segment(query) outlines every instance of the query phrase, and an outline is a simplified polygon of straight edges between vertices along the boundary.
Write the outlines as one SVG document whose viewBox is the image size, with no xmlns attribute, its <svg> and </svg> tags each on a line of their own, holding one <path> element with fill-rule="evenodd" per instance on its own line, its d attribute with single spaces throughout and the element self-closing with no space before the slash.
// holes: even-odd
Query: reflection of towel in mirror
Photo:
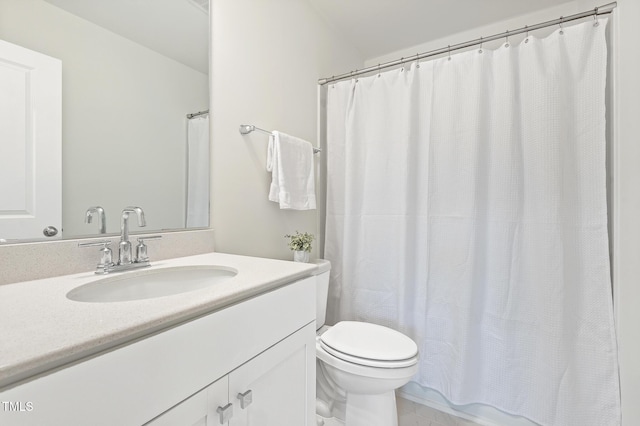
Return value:
<svg viewBox="0 0 640 426">
<path fill-rule="evenodd" d="M 313 153 L 313 148 L 310 142 L 274 130 L 270 137 L 267 160 L 267 170 L 272 172 L 272 180 L 269 195 L 269 200 L 279 203 L 281 209 L 307 210 L 316 208 Z"/>
</svg>

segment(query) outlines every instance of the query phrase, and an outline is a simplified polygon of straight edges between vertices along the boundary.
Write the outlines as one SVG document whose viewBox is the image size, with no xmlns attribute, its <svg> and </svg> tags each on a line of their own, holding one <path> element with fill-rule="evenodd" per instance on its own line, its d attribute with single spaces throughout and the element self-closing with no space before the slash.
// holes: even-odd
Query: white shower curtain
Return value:
<svg viewBox="0 0 640 426">
<path fill-rule="evenodd" d="M 608 250 L 605 153 L 606 18 L 595 28 L 591 22 L 568 27 L 545 38 L 481 53 L 475 50 L 361 79 L 328 86 L 328 185 L 325 256 L 332 262 L 329 320 L 353 319 L 369 321 L 397 328 L 417 341 L 420 351 L 420 368 L 415 381 L 438 391 L 455 404 L 484 403 L 545 425 L 612 426 L 620 423 L 620 402 Z"/>
<path fill-rule="evenodd" d="M 187 137 L 188 147 L 187 176 L 186 227 L 205 227 L 209 226 L 210 173 L 209 168 L 210 159 L 209 152 L 209 116 L 207 114 L 188 119 Z"/>
</svg>

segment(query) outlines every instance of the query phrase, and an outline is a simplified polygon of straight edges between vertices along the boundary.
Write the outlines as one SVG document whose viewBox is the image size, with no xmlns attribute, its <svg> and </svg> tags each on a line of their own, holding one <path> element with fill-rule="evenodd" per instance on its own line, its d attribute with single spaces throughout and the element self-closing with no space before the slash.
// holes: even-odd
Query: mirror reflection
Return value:
<svg viewBox="0 0 640 426">
<path fill-rule="evenodd" d="M 14 125 L 0 131 L 0 141 L 6 154 L 0 173 L 0 225 L 0 238 L 12 242 L 39 239 L 72 238 L 99 235 L 102 225 L 97 215 L 87 213 L 100 206 L 104 212 L 106 234 L 119 233 L 121 211 L 128 206 L 141 206 L 148 220 L 145 232 L 209 226 L 209 156 L 208 113 L 209 104 L 208 53 L 209 24 L 207 0 L 0 0 L 0 40 L 8 43 L 0 44 L 0 73 L 7 84 L 1 85 L 0 117 Z M 61 153 L 39 158 L 42 131 L 36 126 L 46 118 L 55 130 L 55 113 L 48 114 L 38 105 L 46 90 L 34 90 L 31 82 L 40 79 L 39 68 L 21 64 L 34 58 L 58 60 L 61 67 Z M 36 226 L 36 233 L 24 225 L 48 209 L 56 211 L 56 197 L 62 213 L 59 223 L 45 220 Z M 36 182 L 61 180 L 59 197 L 54 189 L 41 189 Z M 44 229 L 51 227 L 59 231 L 48 238 Z"/>
</svg>

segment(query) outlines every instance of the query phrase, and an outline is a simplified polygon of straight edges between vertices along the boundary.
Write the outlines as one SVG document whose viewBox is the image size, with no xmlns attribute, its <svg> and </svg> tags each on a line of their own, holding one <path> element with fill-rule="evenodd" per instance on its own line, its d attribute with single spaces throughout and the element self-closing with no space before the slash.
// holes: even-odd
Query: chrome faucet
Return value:
<svg viewBox="0 0 640 426">
<path fill-rule="evenodd" d="M 138 225 L 142 227 L 146 226 L 146 222 L 143 210 L 139 207 L 128 207 L 123 210 L 121 218 L 121 237 L 119 245 L 119 256 L 118 265 L 130 265 L 132 262 L 132 256 L 131 243 L 129 240 L 129 227 L 128 222 L 129 218 L 129 214 L 134 213 L 137 215 Z"/>
<path fill-rule="evenodd" d="M 94 206 L 89 208 L 86 212 L 85 217 L 85 223 L 89 224 L 93 222 L 92 221 L 94 214 L 98 215 L 99 223 L 99 234 L 106 234 L 106 218 L 104 209 L 100 206 Z"/>
<path fill-rule="evenodd" d="M 112 255 L 111 250 L 108 246 L 112 242 L 108 240 L 94 241 L 78 244 L 82 247 L 102 246 L 101 253 L 101 260 L 96 269 L 95 274 L 108 274 L 114 272 L 118 272 L 150 266 L 147 248 L 145 241 L 149 240 L 162 238 L 162 235 L 142 236 L 137 238 L 136 254 L 135 259 L 132 259 L 132 245 L 129 239 L 129 215 L 132 213 L 136 214 L 139 226 L 142 227 L 146 226 L 145 216 L 141 207 L 127 207 L 122 211 L 121 222 L 121 236 L 119 244 L 119 254 L 117 263 L 112 262 Z"/>
</svg>

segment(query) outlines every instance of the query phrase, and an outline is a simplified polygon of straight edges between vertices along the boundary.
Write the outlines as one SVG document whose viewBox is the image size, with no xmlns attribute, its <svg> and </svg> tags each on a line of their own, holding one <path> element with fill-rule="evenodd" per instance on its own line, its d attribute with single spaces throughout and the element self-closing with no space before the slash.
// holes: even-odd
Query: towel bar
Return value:
<svg viewBox="0 0 640 426">
<path fill-rule="evenodd" d="M 250 133 L 254 131 L 258 131 L 267 134 L 272 135 L 272 132 L 252 125 L 245 124 L 241 124 L 239 128 L 239 132 L 243 135 L 249 134 Z M 320 148 L 317 148 L 313 147 L 313 153 L 316 154 L 322 151 Z"/>
</svg>

